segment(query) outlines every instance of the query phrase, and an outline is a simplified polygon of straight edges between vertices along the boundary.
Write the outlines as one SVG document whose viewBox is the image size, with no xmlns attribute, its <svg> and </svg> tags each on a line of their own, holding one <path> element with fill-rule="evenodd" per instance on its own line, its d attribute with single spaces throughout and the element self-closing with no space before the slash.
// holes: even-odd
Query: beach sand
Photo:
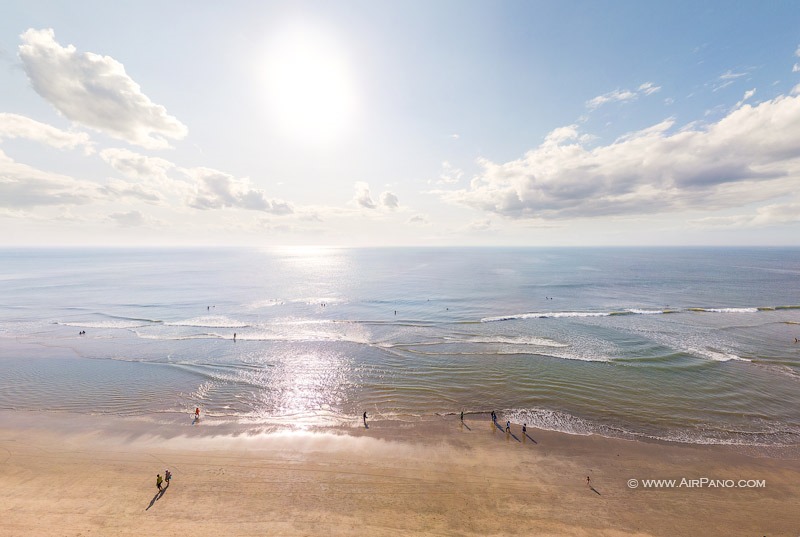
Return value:
<svg viewBox="0 0 800 537">
<path fill-rule="evenodd" d="M 783 449 L 766 458 L 757 447 L 748 452 L 724 446 L 690 446 L 570 435 L 532 429 L 524 444 L 519 426 L 515 425 L 509 438 L 484 416 L 470 416 L 462 426 L 456 416 L 418 423 L 374 422 L 365 430 L 355 418 L 352 427 L 321 431 L 290 431 L 236 435 L 204 425 L 155 429 L 145 424 L 111 422 L 105 418 L 82 418 L 5 413 L 0 430 L 0 533 L 4 536 L 216 536 L 313 535 L 382 536 L 397 535 L 680 536 L 687 535 L 800 536 L 800 463 L 795 449 Z M 731 488 L 719 487 L 629 488 L 628 479 L 764 480 L 765 487 Z M 158 497 L 155 477 L 168 467 L 174 475 L 172 484 Z"/>
</svg>

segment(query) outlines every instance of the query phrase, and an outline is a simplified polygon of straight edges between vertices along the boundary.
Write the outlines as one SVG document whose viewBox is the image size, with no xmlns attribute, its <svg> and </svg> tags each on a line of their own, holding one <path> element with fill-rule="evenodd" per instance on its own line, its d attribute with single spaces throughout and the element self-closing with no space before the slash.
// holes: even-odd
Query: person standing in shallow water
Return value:
<svg viewBox="0 0 800 537">
<path fill-rule="evenodd" d="M 367 427 L 367 415 L 366 410 L 363 414 L 363 422 L 366 429 Z"/>
</svg>

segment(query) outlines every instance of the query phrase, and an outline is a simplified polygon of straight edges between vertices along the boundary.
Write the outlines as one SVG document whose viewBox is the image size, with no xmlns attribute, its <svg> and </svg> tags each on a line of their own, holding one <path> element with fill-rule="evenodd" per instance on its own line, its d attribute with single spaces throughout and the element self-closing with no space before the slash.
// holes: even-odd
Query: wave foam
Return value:
<svg viewBox="0 0 800 537">
<path fill-rule="evenodd" d="M 97 321 L 81 321 L 57 322 L 56 324 L 64 326 L 95 329 L 130 329 L 152 325 L 153 321 L 135 320 L 129 320 L 117 319 L 119 320 Z"/>
<path fill-rule="evenodd" d="M 735 354 L 708 349 L 688 348 L 686 351 L 697 356 L 704 358 L 709 358 L 715 361 L 724 362 L 733 360 L 750 362 L 751 360 L 735 355 Z"/>
<path fill-rule="evenodd" d="M 486 317 L 481 319 L 481 322 L 495 322 L 511 320 L 526 319 L 549 318 L 591 317 L 602 317 L 612 315 L 612 312 L 540 312 L 536 313 L 527 313 L 493 317 Z"/>
<path fill-rule="evenodd" d="M 180 321 L 166 322 L 165 325 L 170 326 L 194 327 L 201 328 L 244 328 L 250 326 L 246 323 L 223 316 L 203 316 L 195 318 Z"/>
<path fill-rule="evenodd" d="M 759 311 L 758 308 L 753 307 L 751 308 L 700 308 L 692 309 L 692 311 L 696 311 L 716 313 L 756 313 Z"/>
</svg>

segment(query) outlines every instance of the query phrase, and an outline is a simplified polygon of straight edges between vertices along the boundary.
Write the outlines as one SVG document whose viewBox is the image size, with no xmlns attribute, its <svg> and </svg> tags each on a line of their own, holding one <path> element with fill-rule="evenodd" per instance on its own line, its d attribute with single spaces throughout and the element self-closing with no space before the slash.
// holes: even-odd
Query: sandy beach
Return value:
<svg viewBox="0 0 800 537">
<path fill-rule="evenodd" d="M 508 436 L 483 416 L 468 417 L 462 426 L 457 416 L 424 423 L 372 422 L 367 430 L 355 422 L 347 429 L 231 434 L 208 427 L 149 431 L 146 427 L 94 418 L 45 417 L 5 413 L 0 444 L 0 491 L 4 535 L 124 536 L 311 535 L 556 535 L 592 536 L 755 535 L 798 535 L 800 520 L 796 507 L 800 494 L 800 464 L 795 450 L 783 449 L 769 457 L 752 447 L 752 454 L 723 446 L 669 445 L 529 430 L 525 441 L 517 424 Z M 170 486 L 158 495 L 155 477 L 169 467 L 174 477 Z M 647 487 L 644 479 L 678 479 L 674 486 Z M 628 486 L 631 479 L 640 480 L 637 489 Z M 720 480 L 716 487 L 700 480 Z"/>
</svg>

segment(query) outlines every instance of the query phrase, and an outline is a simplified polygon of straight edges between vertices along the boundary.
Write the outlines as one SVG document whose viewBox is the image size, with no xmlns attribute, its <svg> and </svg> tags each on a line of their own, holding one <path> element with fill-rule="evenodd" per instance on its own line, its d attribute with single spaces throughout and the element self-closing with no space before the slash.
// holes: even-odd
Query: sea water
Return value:
<svg viewBox="0 0 800 537">
<path fill-rule="evenodd" d="M 278 249 L 0 249 L 0 410 L 24 412 L 73 413 L 186 424 L 195 407 L 202 408 L 204 424 L 236 423 L 244 427 L 301 427 L 355 423 L 365 410 L 372 419 L 415 421 L 451 414 L 497 412 L 502 419 L 563 432 L 702 443 L 777 445 L 800 443 L 800 327 L 800 249 L 783 248 L 382 248 L 370 249 L 290 248 Z"/>
</svg>

